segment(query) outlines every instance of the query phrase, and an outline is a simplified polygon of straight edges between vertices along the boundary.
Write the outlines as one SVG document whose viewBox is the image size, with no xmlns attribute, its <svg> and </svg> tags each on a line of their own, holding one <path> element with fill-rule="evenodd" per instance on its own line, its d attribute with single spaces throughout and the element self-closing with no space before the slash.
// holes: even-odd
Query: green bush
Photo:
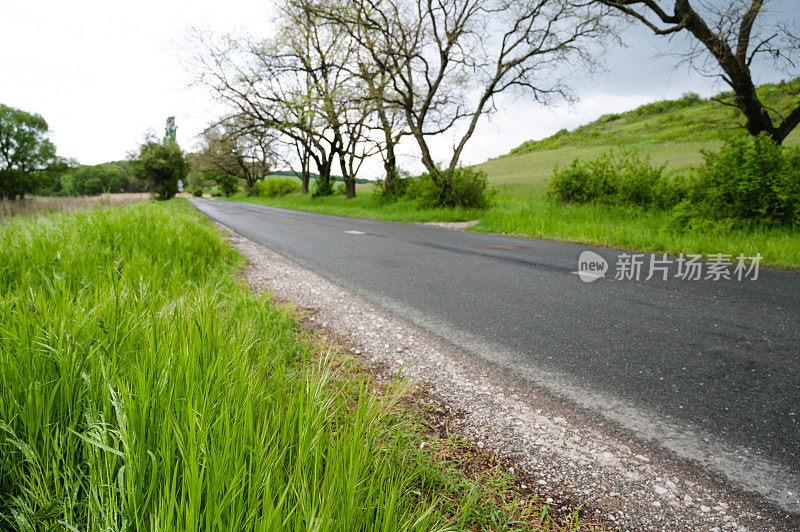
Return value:
<svg viewBox="0 0 800 532">
<path fill-rule="evenodd" d="M 331 178 L 327 181 L 322 181 L 318 176 L 314 182 L 312 193 L 312 197 L 321 197 L 333 195 L 334 191 L 333 187 L 334 185 L 334 180 L 335 179 Z"/>
<path fill-rule="evenodd" d="M 697 94 L 692 92 L 688 92 L 683 94 L 680 99 L 674 100 L 659 101 L 641 106 L 631 112 L 636 116 L 645 116 L 654 115 L 702 104 L 705 101 Z"/>
<path fill-rule="evenodd" d="M 202 197 L 203 195 L 203 190 L 201 187 L 197 186 L 198 187 L 195 187 L 193 191 L 193 195 L 196 197 Z"/>
<path fill-rule="evenodd" d="M 617 205 L 628 205 L 642 207 L 670 208 L 683 200 L 687 193 L 688 186 L 685 177 L 673 178 L 666 173 L 664 166 L 655 167 L 650 165 L 649 160 L 640 158 L 634 150 L 616 150 L 612 149 L 602 154 L 596 160 L 582 161 L 576 159 L 566 168 L 560 170 L 555 168 L 547 196 L 556 202 L 582 204 L 594 202 Z"/>
<path fill-rule="evenodd" d="M 213 196 L 223 196 L 228 197 L 236 192 L 239 187 L 239 179 L 236 177 L 228 174 L 222 175 L 213 175 L 206 173 L 202 176 L 206 179 L 212 179 L 216 184 L 218 193 L 212 193 Z"/>
<path fill-rule="evenodd" d="M 272 198 L 282 196 L 294 192 L 299 191 L 300 186 L 297 180 L 289 178 L 267 178 L 256 183 L 254 190 L 257 196 Z"/>
<path fill-rule="evenodd" d="M 396 171 L 393 189 L 386 189 L 386 181 L 383 179 L 376 180 L 372 189 L 372 195 L 375 200 L 382 202 L 395 201 L 405 196 L 408 186 L 413 180 L 408 172 L 398 168 Z"/>
<path fill-rule="evenodd" d="M 61 189 L 65 195 L 98 195 L 104 192 L 118 193 L 130 191 L 134 180 L 128 174 L 121 164 L 115 163 L 104 163 L 99 165 L 89 166 L 85 165 L 72 169 L 68 169 L 61 177 Z"/>
<path fill-rule="evenodd" d="M 696 226 L 702 220 L 709 220 L 726 225 L 734 226 L 749 222 L 767 225 L 800 227 L 800 147 L 788 148 L 775 144 L 765 133 L 758 137 L 744 136 L 727 138 L 721 150 L 716 153 L 704 152 L 704 165 L 698 169 L 696 181 L 687 200 L 678 213 L 678 217 L 686 221 L 693 219 Z"/>
<path fill-rule="evenodd" d="M 410 179 L 406 188 L 405 197 L 414 201 L 421 207 L 427 208 L 434 207 L 452 207 L 485 208 L 490 205 L 496 193 L 488 184 L 488 177 L 485 172 L 468 167 L 454 169 L 451 179 L 451 185 L 449 190 L 445 189 L 443 171 L 437 171 L 436 181 L 431 173 L 425 173 L 418 177 Z"/>
</svg>

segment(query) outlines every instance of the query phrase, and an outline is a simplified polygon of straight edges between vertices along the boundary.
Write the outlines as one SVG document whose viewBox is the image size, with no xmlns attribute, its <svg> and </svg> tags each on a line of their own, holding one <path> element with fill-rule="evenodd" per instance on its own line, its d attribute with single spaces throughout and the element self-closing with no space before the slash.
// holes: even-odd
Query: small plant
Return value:
<svg viewBox="0 0 800 532">
<path fill-rule="evenodd" d="M 196 197 L 202 197 L 203 195 L 203 190 L 201 187 L 197 186 L 198 187 L 195 187 L 193 191 L 193 195 Z"/>
<path fill-rule="evenodd" d="M 400 169 L 396 169 L 394 178 L 391 188 L 387 188 L 386 181 L 382 179 L 376 180 L 372 192 L 373 198 L 379 202 L 395 201 L 401 198 L 405 195 L 408 185 L 412 182 L 412 178 L 409 173 Z"/>
<path fill-rule="evenodd" d="M 300 186 L 297 180 L 289 178 L 273 178 L 275 177 L 262 180 L 256 183 L 254 187 L 254 191 L 257 196 L 262 197 L 273 198 L 283 196 L 293 192 L 299 191 Z"/>
</svg>

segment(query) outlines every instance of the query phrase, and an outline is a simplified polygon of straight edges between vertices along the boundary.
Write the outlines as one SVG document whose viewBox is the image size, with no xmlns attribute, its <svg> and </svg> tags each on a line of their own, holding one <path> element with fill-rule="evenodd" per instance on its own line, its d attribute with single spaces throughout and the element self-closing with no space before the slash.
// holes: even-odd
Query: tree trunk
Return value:
<svg viewBox="0 0 800 532">
<path fill-rule="evenodd" d="M 454 169 L 450 168 L 447 170 L 439 174 L 440 202 L 443 206 L 450 206 L 450 200 L 452 193 L 452 177 Z"/>
<path fill-rule="evenodd" d="M 332 164 L 333 162 L 331 157 L 325 157 L 318 166 L 318 178 L 317 194 L 322 195 L 328 195 L 332 193 L 331 172 Z"/>
<path fill-rule="evenodd" d="M 749 67 L 744 61 L 744 56 L 738 57 L 723 39 L 712 31 L 698 14 L 693 11 L 686 0 L 680 0 L 676 2 L 675 11 L 681 18 L 689 32 L 703 44 L 716 60 L 727 76 L 726 80 L 734 92 L 734 103 L 744 115 L 746 120 L 746 129 L 750 135 L 755 136 L 766 132 L 774 142 L 780 145 L 788 134 L 783 125 L 776 127 L 763 104 L 758 97 Z"/>
<path fill-rule="evenodd" d="M 395 195 L 398 192 L 397 187 L 398 178 L 396 164 L 396 158 L 393 144 L 389 143 L 386 149 L 386 158 L 384 162 L 384 166 L 386 173 L 386 179 L 385 177 L 384 187 L 389 196 Z"/>
<path fill-rule="evenodd" d="M 348 199 L 352 199 L 356 197 L 356 183 L 354 178 L 348 176 L 344 178 L 346 197 Z"/>
</svg>

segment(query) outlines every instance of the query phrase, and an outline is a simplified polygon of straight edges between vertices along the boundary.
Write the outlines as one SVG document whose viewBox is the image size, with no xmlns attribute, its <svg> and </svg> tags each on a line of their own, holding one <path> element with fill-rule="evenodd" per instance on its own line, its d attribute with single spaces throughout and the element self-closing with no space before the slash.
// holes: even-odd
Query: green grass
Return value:
<svg viewBox="0 0 800 532">
<path fill-rule="evenodd" d="M 605 115 L 591 123 L 579 127 L 572 131 L 563 130 L 545 139 L 528 141 L 510 151 L 509 156 L 523 155 L 532 152 L 569 147 L 606 146 L 620 144 L 630 147 L 644 148 L 648 146 L 673 143 L 698 142 L 702 143 L 715 142 L 721 132 L 731 132 L 742 131 L 744 120 L 738 109 L 723 105 L 717 101 L 687 95 L 679 99 L 653 102 L 630 111 Z M 765 84 L 757 88 L 760 99 L 770 111 L 776 110 L 785 115 L 794 105 L 795 97 L 790 94 L 791 89 L 795 90 L 800 82 L 798 78 L 787 84 Z M 717 94 L 716 99 L 732 103 L 732 93 Z M 797 142 L 798 138 L 795 134 L 793 141 Z"/>
<path fill-rule="evenodd" d="M 742 253 L 749 258 L 759 252 L 763 258 L 760 264 L 789 269 L 800 269 L 800 237 L 797 232 L 787 229 L 758 228 L 731 230 L 676 230 L 671 223 L 672 215 L 668 212 L 602 205 L 561 205 L 542 199 L 532 199 L 525 201 L 504 203 L 486 211 L 478 225 L 468 228 L 471 230 L 582 243 L 661 253 L 695 253 L 707 256 L 716 253 L 727 253 L 735 257 Z"/>
<path fill-rule="evenodd" d="M 239 194 L 231 196 L 229 200 L 328 214 L 403 222 L 438 221 L 465 221 L 478 219 L 484 211 L 477 209 L 451 208 L 419 208 L 411 201 L 382 202 L 372 198 L 372 184 L 357 185 L 357 197 L 349 200 L 342 195 L 336 195 L 314 198 L 310 195 L 295 193 L 276 198 L 265 198 Z"/>
<path fill-rule="evenodd" d="M 276 530 L 280 529 L 359 530 L 513 529 L 554 528 L 546 505 L 521 500 L 508 476 L 494 471 L 470 476 L 458 469 L 459 455 L 447 452 L 457 441 L 438 443 L 424 433 L 419 413 L 397 404 L 405 390 L 402 383 L 379 387 L 360 368 L 317 344 L 302 331 L 292 311 L 274 306 L 268 298 L 251 294 L 235 274 L 243 259 L 227 246 L 212 225 L 180 199 L 171 202 L 13 220 L 0 228 L 0 528 L 22 530 Z"/>
</svg>

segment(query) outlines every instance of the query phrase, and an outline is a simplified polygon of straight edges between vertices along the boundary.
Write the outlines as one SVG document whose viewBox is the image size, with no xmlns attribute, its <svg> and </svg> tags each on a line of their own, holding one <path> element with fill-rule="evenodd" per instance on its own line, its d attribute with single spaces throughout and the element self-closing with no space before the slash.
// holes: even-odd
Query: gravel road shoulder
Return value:
<svg viewBox="0 0 800 532">
<path fill-rule="evenodd" d="M 688 463 L 676 461 L 667 453 L 642 442 L 596 415 L 582 410 L 441 339 L 413 323 L 375 305 L 269 249 L 218 224 L 229 236 L 229 243 L 249 261 L 243 276 L 252 290 L 270 292 L 277 298 L 309 310 L 311 322 L 343 339 L 352 353 L 365 359 L 377 371 L 391 376 L 399 372 L 454 412 L 451 425 L 480 448 L 490 449 L 507 463 L 520 480 L 522 491 L 534 491 L 556 507 L 573 508 L 581 505 L 586 519 L 606 522 L 610 527 L 628 530 L 789 530 L 799 525 L 795 518 L 786 518 L 748 494 L 739 492 Z"/>
</svg>

